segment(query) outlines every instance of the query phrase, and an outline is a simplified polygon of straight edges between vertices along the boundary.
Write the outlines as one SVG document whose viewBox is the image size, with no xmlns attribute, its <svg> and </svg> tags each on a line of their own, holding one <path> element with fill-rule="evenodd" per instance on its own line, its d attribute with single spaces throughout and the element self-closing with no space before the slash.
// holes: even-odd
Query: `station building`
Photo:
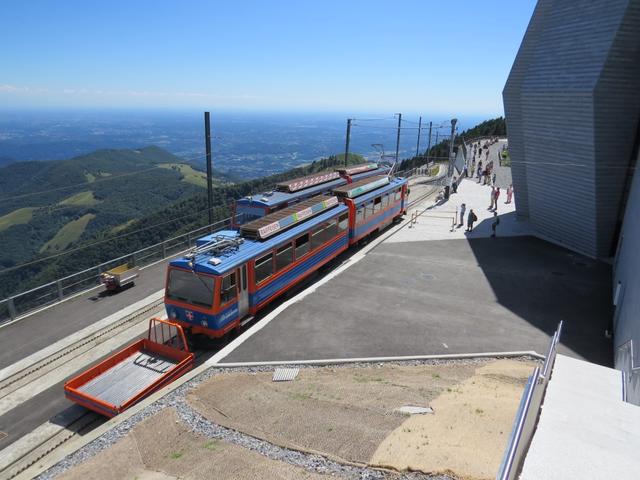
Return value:
<svg viewBox="0 0 640 480">
<path fill-rule="evenodd" d="M 503 96 L 518 217 L 526 218 L 539 236 L 576 252 L 611 263 L 613 267 L 612 296 L 615 312 L 611 327 L 616 367 L 626 373 L 627 400 L 640 405 L 640 176 L 638 172 L 640 148 L 640 0 L 539 0 L 531 19 L 503 92 Z"/>
</svg>

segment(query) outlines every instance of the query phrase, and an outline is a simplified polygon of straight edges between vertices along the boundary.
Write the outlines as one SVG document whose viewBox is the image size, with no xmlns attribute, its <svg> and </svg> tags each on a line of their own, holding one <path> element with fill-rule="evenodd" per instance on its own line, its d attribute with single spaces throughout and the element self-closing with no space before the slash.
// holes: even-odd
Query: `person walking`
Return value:
<svg viewBox="0 0 640 480">
<path fill-rule="evenodd" d="M 483 166 L 479 165 L 478 170 L 478 177 L 477 175 L 478 180 L 477 183 L 479 184 L 481 182 L 482 178 L 482 167 Z"/>
<path fill-rule="evenodd" d="M 496 187 L 495 189 L 494 196 L 495 196 L 494 203 L 494 212 L 498 211 L 497 210 L 498 201 L 500 194 L 500 187 Z"/>
<path fill-rule="evenodd" d="M 496 237 L 496 229 L 500 222 L 500 220 L 498 216 L 497 217 L 497 212 L 494 211 L 493 217 L 493 221 L 491 226 L 492 232 L 491 237 L 494 238 Z"/>
<path fill-rule="evenodd" d="M 464 225 L 464 217 L 466 209 L 466 204 L 464 203 L 462 203 L 460 207 L 459 220 L 458 228 Z"/>
<path fill-rule="evenodd" d="M 471 208 L 468 215 L 467 223 L 467 227 L 466 232 L 471 232 L 472 231 L 474 222 L 478 219 L 474 212 Z"/>
<path fill-rule="evenodd" d="M 495 171 L 492 175 L 492 185 L 495 186 L 496 184 L 496 175 Z"/>
<path fill-rule="evenodd" d="M 511 183 L 507 189 L 507 194 L 506 192 L 507 197 L 507 201 L 504 203 L 509 204 L 510 204 L 512 200 L 513 192 L 513 186 Z"/>
<path fill-rule="evenodd" d="M 451 184 L 452 192 L 453 193 L 457 193 L 457 186 L 458 186 L 457 182 L 457 178 L 458 177 L 454 176 Z"/>
<path fill-rule="evenodd" d="M 495 188 L 493 187 L 491 188 L 490 199 L 490 205 L 488 208 L 488 210 L 492 211 L 494 207 L 495 197 Z"/>
</svg>

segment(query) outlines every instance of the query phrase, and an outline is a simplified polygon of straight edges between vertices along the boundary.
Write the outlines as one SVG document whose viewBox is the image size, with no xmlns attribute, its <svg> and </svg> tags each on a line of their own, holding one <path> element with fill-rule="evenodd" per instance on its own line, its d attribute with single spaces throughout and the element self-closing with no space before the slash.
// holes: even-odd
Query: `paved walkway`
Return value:
<svg viewBox="0 0 640 480">
<path fill-rule="evenodd" d="M 496 174 L 496 185 L 505 189 L 512 183 L 511 168 L 504 166 L 500 166 L 499 157 L 500 152 L 502 152 L 503 147 L 508 144 L 506 137 L 489 146 L 489 154 L 487 158 L 484 149 L 482 156 L 476 155 L 476 165 L 479 159 L 481 159 L 484 167 L 489 162 L 493 161 L 493 167 Z M 473 147 L 473 143 L 471 144 L 467 144 L 467 152 L 472 152 Z M 472 153 L 467 160 L 470 166 L 474 155 Z M 483 141 L 479 143 L 486 143 Z"/>
<path fill-rule="evenodd" d="M 491 192 L 491 187 L 481 185 L 470 179 L 464 179 L 459 186 L 457 193 L 451 195 L 448 201 L 437 204 L 431 199 L 415 209 L 419 213 L 416 223 L 409 228 L 405 228 L 390 238 L 386 242 L 402 242 L 474 238 L 485 238 L 491 236 L 491 225 L 493 221 L 493 212 L 488 210 Z M 517 218 L 515 212 L 515 195 L 512 203 L 506 204 L 506 192 L 501 191 L 497 211 L 500 221 L 497 231 L 497 237 L 524 235 L 529 235 L 533 233 L 528 223 L 524 220 Z M 473 209 L 478 219 L 472 232 L 466 233 L 466 220 L 470 209 Z M 460 208 L 463 202 L 466 206 L 465 221 L 461 227 L 459 216 Z"/>
</svg>

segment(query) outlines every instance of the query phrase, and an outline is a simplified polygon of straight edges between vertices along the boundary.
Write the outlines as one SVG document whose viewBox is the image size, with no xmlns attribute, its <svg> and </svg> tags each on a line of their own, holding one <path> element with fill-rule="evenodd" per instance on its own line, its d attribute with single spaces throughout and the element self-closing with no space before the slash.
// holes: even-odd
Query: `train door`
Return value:
<svg viewBox="0 0 640 480">
<path fill-rule="evenodd" d="M 243 318 L 247 315 L 248 311 L 249 303 L 248 280 L 247 273 L 247 265 L 245 264 L 237 269 L 238 285 L 238 299 L 239 319 Z"/>
</svg>

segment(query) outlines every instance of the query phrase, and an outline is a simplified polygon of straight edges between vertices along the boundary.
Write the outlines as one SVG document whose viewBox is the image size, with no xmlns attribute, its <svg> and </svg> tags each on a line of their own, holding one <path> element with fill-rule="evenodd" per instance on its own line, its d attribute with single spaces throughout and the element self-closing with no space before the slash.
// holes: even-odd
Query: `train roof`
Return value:
<svg viewBox="0 0 640 480">
<path fill-rule="evenodd" d="M 239 205 L 250 205 L 269 208 L 279 206 L 286 203 L 296 201 L 301 197 L 313 196 L 347 183 L 342 177 L 337 179 L 316 185 L 291 193 L 287 192 L 273 191 L 244 197 L 235 201 Z"/>
<path fill-rule="evenodd" d="M 356 206 L 358 206 L 371 200 L 377 197 L 381 192 L 385 193 L 403 185 L 408 181 L 402 177 L 394 177 L 390 179 L 388 184 L 377 188 L 361 195 L 360 195 L 353 199 Z"/>
<path fill-rule="evenodd" d="M 340 174 L 336 171 L 332 172 L 324 172 L 320 173 L 277 183 L 276 186 L 276 191 L 292 193 L 297 191 L 306 189 L 313 186 L 326 183 L 333 180 L 340 178 Z"/>
<path fill-rule="evenodd" d="M 239 232 L 235 230 L 225 230 L 201 238 L 196 242 L 196 246 L 200 247 L 212 242 L 218 238 L 236 241 L 237 246 L 215 254 L 205 253 L 197 255 L 193 261 L 193 268 L 196 272 L 215 275 L 221 275 L 238 266 L 293 239 L 299 235 L 337 215 L 347 212 L 348 208 L 344 204 L 339 204 L 327 210 L 310 219 L 299 224 L 264 241 L 242 238 Z M 185 256 L 170 262 L 170 266 L 188 269 L 193 269 L 189 263 L 193 260 Z M 214 263 L 210 261 L 215 258 Z"/>
<path fill-rule="evenodd" d="M 357 181 L 353 183 L 341 186 L 334 189 L 334 193 L 339 197 L 354 198 L 358 196 L 381 187 L 389 184 L 390 180 L 388 176 L 384 175 L 385 176 L 374 176 Z"/>
<path fill-rule="evenodd" d="M 342 175 L 352 175 L 369 171 L 375 170 L 379 168 L 378 164 L 374 162 L 369 162 L 365 163 L 334 169 Z"/>
<path fill-rule="evenodd" d="M 277 207 L 288 203 L 297 201 L 299 198 L 313 196 L 328 190 L 331 190 L 347 183 L 346 179 L 339 177 L 334 179 L 314 184 L 310 182 L 308 187 L 296 189 L 295 184 L 292 191 L 280 191 L 276 190 L 248 196 L 237 200 L 236 205 L 247 205 L 270 208 Z M 387 173 L 391 169 L 387 166 L 379 166 L 376 163 L 363 165 L 376 165 L 376 168 L 367 170 L 361 170 L 360 173 L 351 173 L 351 178 L 355 181 L 373 176 Z M 283 190 L 289 189 L 284 185 L 289 185 L 304 181 L 318 175 L 308 176 L 285 182 L 281 182 L 277 185 L 281 185 Z M 319 176 L 333 174 L 336 172 L 328 172 Z M 340 170 L 336 169 L 338 171 L 344 171 L 344 169 Z"/>
<path fill-rule="evenodd" d="M 243 237 L 264 240 L 274 235 L 283 230 L 287 229 L 337 205 L 338 201 L 337 197 L 328 195 L 318 195 L 300 202 L 288 207 L 247 223 L 241 226 L 240 231 Z"/>
</svg>

